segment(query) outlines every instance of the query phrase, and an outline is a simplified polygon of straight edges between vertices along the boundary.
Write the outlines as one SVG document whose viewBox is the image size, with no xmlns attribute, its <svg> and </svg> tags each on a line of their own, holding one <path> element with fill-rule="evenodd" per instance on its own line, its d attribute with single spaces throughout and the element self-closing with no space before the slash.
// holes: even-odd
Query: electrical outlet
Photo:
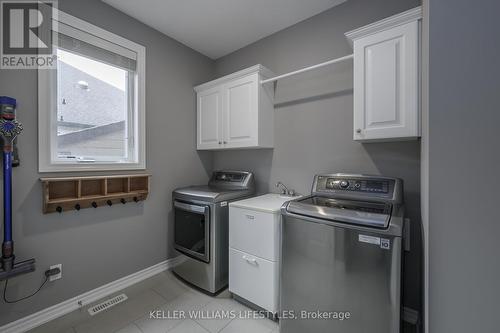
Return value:
<svg viewBox="0 0 500 333">
<path fill-rule="evenodd" d="M 53 265 L 48 268 L 50 269 L 59 268 L 60 272 L 60 273 L 49 277 L 49 281 L 54 281 L 62 278 L 62 264 L 56 264 L 58 265 Z"/>
</svg>

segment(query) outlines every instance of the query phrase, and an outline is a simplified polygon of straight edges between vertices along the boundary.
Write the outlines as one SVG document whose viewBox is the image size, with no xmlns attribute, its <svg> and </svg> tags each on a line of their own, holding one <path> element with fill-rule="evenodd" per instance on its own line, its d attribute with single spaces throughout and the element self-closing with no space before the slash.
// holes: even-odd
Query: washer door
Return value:
<svg viewBox="0 0 500 333">
<path fill-rule="evenodd" d="M 210 262 L 209 247 L 210 249 L 210 209 L 208 205 L 203 205 L 174 201 L 174 211 L 175 216 L 174 227 L 174 247 L 179 251 L 195 259 L 208 263 Z"/>
</svg>

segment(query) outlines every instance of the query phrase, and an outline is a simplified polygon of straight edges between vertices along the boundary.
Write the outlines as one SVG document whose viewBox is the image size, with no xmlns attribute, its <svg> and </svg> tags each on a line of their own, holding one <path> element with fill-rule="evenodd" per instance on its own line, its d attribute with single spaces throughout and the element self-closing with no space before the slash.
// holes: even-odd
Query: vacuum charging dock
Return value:
<svg viewBox="0 0 500 333">
<path fill-rule="evenodd" d="M 16 100 L 10 97 L 0 96 L 0 135 L 3 140 L 3 191 L 4 225 L 4 237 L 2 245 L 2 256 L 0 259 L 1 266 L 0 273 L 0 281 L 6 280 L 16 276 L 32 272 L 35 270 L 35 259 L 31 259 L 15 263 L 14 246 L 12 238 L 12 170 L 14 145 L 14 141 L 18 134 L 20 134 L 23 128 L 21 124 L 16 119 Z"/>
<path fill-rule="evenodd" d="M 0 281 L 6 280 L 14 277 L 20 275 L 29 273 L 35 271 L 35 259 L 30 259 L 23 261 L 15 263 L 14 260 L 15 256 L 12 256 L 8 258 L 1 258 L 2 268 L 0 271 Z"/>
</svg>

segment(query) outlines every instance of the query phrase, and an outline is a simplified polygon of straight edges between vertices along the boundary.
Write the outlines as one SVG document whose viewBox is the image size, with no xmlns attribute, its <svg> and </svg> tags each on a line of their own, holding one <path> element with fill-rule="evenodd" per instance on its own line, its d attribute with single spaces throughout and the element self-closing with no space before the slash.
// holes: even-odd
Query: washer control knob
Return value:
<svg viewBox="0 0 500 333">
<path fill-rule="evenodd" d="M 341 180 L 339 185 L 341 185 L 339 186 L 343 189 L 345 189 L 349 187 L 349 181 L 345 180 Z"/>
</svg>

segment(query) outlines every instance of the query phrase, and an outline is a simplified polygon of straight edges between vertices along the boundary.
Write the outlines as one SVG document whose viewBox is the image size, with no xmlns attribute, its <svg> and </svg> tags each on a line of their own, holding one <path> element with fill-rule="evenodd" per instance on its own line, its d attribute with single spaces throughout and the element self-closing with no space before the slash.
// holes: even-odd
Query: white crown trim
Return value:
<svg viewBox="0 0 500 333">
<path fill-rule="evenodd" d="M 418 20 L 422 19 L 422 7 L 420 6 L 392 16 L 373 23 L 350 31 L 345 33 L 345 35 L 351 42 L 356 39 L 382 31 L 397 26 L 401 25 Z"/>
<path fill-rule="evenodd" d="M 222 77 L 205 83 L 199 85 L 194 87 L 194 90 L 197 92 L 202 91 L 215 86 L 237 79 L 254 73 L 260 73 L 264 79 L 274 76 L 274 73 L 267 68 L 261 65 L 262 64 L 258 64 L 253 66 Z"/>
</svg>

